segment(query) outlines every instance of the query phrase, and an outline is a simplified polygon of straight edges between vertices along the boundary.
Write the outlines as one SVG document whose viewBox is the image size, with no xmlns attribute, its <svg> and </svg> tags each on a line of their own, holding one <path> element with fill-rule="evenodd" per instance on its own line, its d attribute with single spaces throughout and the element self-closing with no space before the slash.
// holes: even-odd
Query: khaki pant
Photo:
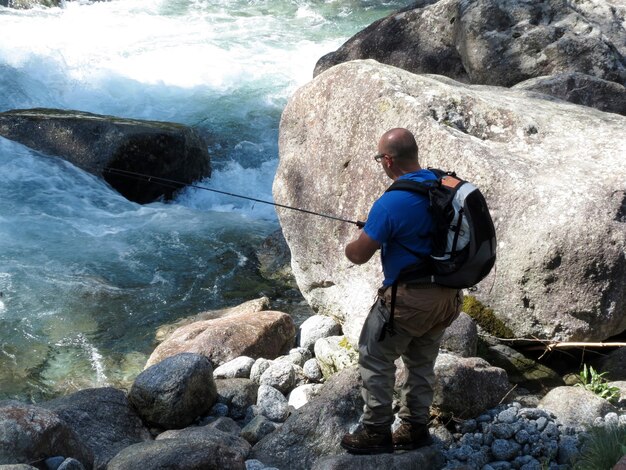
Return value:
<svg viewBox="0 0 626 470">
<path fill-rule="evenodd" d="M 397 292 L 394 319 L 395 335 L 385 334 L 381 341 L 381 331 L 388 320 L 391 292 L 390 288 L 381 294 L 369 313 L 362 330 L 359 341 L 359 363 L 363 384 L 362 393 L 365 403 L 362 419 L 363 423 L 376 427 L 388 427 L 393 422 L 392 403 L 396 368 L 393 362 L 401 356 L 409 372 L 409 376 L 401 391 L 401 408 L 398 414 L 400 418 L 418 424 L 428 424 L 429 408 L 433 400 L 434 366 L 443 333 L 459 314 L 462 301 L 461 293 L 455 289 L 429 285 L 406 286 L 400 285 Z"/>
</svg>

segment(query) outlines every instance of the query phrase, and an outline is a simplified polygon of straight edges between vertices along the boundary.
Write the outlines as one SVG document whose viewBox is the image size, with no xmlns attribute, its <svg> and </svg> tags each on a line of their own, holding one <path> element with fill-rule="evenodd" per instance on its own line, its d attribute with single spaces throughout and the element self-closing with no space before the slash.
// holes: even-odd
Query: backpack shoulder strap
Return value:
<svg viewBox="0 0 626 470">
<path fill-rule="evenodd" d="M 412 180 L 401 179 L 403 180 L 398 180 L 393 183 L 387 188 L 385 192 L 397 190 L 403 190 L 412 192 L 424 195 L 428 195 L 428 193 L 432 186 L 426 183 L 417 182 Z"/>
</svg>

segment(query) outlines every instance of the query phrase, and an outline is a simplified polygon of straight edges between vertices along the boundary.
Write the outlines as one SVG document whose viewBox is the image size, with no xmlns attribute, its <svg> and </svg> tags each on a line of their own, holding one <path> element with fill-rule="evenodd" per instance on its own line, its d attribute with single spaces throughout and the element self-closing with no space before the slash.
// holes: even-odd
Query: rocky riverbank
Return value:
<svg viewBox="0 0 626 470">
<path fill-rule="evenodd" d="M 357 423 L 363 406 L 356 363 L 357 353 L 343 335 L 339 324 L 329 317 L 314 315 L 290 330 L 275 322 L 268 299 L 260 299 L 230 311 L 222 318 L 195 321 L 207 329 L 230 318 L 254 330 L 252 320 L 269 325 L 259 336 L 247 336 L 247 348 L 263 343 L 265 333 L 284 339 L 282 349 L 262 357 L 240 356 L 210 360 L 205 351 L 187 352 L 175 351 L 139 373 L 128 392 L 111 388 L 89 389 L 36 405 L 13 402 L 0 403 L 0 463 L 9 466 L 0 468 L 81 469 L 185 468 L 222 469 L 364 469 L 385 466 L 390 468 L 499 469 L 571 469 L 584 448 L 586 430 L 597 424 L 626 427 L 626 399 L 613 405 L 580 386 L 559 386 L 546 393 L 533 394 L 510 382 L 506 371 L 477 356 L 478 344 L 484 342 L 474 321 L 464 313 L 447 332 L 435 369 L 437 378 L 432 429 L 435 445 L 415 451 L 375 456 L 351 456 L 338 447 L 341 435 Z M 603 361 L 611 377 L 626 379 L 621 349 Z M 626 382 L 611 382 L 626 398 Z M 401 362 L 396 382 L 403 380 Z M 214 339 L 214 344 L 227 344 L 220 337 Z M 169 334 L 172 338 L 189 324 Z"/>
</svg>

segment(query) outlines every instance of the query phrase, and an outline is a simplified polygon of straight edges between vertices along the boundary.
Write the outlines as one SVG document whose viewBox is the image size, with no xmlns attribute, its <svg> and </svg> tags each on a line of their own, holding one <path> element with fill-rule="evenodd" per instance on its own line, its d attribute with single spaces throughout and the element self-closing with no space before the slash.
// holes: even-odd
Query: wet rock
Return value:
<svg viewBox="0 0 626 470">
<path fill-rule="evenodd" d="M 173 123 L 128 119 L 70 110 L 44 109 L 13 110 L 0 113 L 0 135 L 46 154 L 61 157 L 83 170 L 102 177 L 114 188 L 130 200 L 141 203 L 151 202 L 161 197 L 171 198 L 176 190 L 166 186 L 117 175 L 104 171 L 111 168 L 173 180 L 188 184 L 211 174 L 210 163 L 207 146 L 202 137 L 189 127 Z"/>
</svg>

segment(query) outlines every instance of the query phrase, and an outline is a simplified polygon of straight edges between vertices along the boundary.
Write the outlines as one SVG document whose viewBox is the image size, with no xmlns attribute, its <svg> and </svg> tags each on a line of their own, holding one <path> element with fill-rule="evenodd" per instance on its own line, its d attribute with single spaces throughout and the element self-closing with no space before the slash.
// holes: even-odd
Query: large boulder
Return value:
<svg viewBox="0 0 626 470">
<path fill-rule="evenodd" d="M 534 78 L 516 84 L 513 88 L 542 93 L 574 103 L 596 108 L 602 111 L 626 115 L 626 87 L 618 83 L 601 79 L 593 76 L 575 72 L 570 72 Z"/>
<path fill-rule="evenodd" d="M 107 169 L 114 169 L 178 181 L 186 185 L 211 174 L 207 145 L 197 132 L 184 125 L 166 122 L 146 121 L 94 114 L 78 111 L 50 109 L 9 110 L 0 114 L 0 135 L 46 154 L 61 157 L 83 170 L 102 177 L 126 198 L 141 203 L 151 202 L 161 197 L 171 198 L 177 185 L 150 182 L 140 177 L 110 173 Z"/>
<path fill-rule="evenodd" d="M 465 85 L 443 77 L 418 75 L 372 61 L 355 61 L 335 66 L 298 90 L 285 108 L 279 129 L 280 160 L 273 186 L 274 199 L 280 203 L 351 219 L 364 220 L 372 203 L 391 182 L 373 160 L 379 136 L 392 127 L 405 127 L 416 133 L 422 166 L 453 170 L 478 185 L 488 201 L 495 223 L 499 246 L 496 268 L 478 287 L 476 294 L 516 335 L 567 340 L 602 340 L 626 329 L 626 164 L 626 117 L 563 102 L 538 99 L 525 92 L 502 88 Z M 381 279 L 378 257 L 359 267 L 350 263 L 343 254 L 345 245 L 359 235 L 357 227 L 278 208 L 279 220 L 292 254 L 292 268 L 301 291 L 314 310 L 342 320 L 344 333 L 355 344 Z"/>
<path fill-rule="evenodd" d="M 90 469 L 93 462 L 93 456 L 90 450 L 84 443 L 80 436 L 54 412 L 40 407 L 13 402 L 4 402 L 0 408 L 0 464 L 30 463 L 49 457 L 61 455 L 74 458 Z"/>
<path fill-rule="evenodd" d="M 72 429 L 79 435 L 84 443 L 92 452 L 94 456 L 93 468 L 97 470 L 106 468 L 108 461 L 124 448 L 136 443 L 152 439 L 150 433 L 130 404 L 124 392 L 110 387 L 105 388 L 87 389 L 41 404 L 45 408 L 53 411 Z"/>
<path fill-rule="evenodd" d="M 451 354 L 443 353 L 437 357 L 435 365 L 435 376 L 433 404 L 443 411 L 460 418 L 472 418 L 500 403 L 511 389 L 506 372 L 502 369 L 492 366 L 486 361 L 480 358 L 462 358 Z"/>
<path fill-rule="evenodd" d="M 445 75 L 456 80 L 477 84 L 511 86 L 531 78 L 574 72 L 626 86 L 626 49 L 624 19 L 626 12 L 626 5 L 609 1 L 597 0 L 530 2 L 523 0 L 478 0 L 469 2 L 461 0 L 441 0 L 437 2 L 419 2 L 412 7 L 379 20 L 354 36 L 337 50 L 321 58 L 315 67 L 314 76 L 339 63 L 357 59 L 372 59 L 416 73 L 429 73 Z M 563 81 L 556 90 L 556 95 L 567 99 L 571 97 L 578 102 L 581 94 L 573 81 Z M 544 92 L 551 93 L 552 87 L 545 87 Z M 586 94 L 598 84 L 594 82 Z M 570 88 L 565 94 L 563 88 Z"/>
<path fill-rule="evenodd" d="M 479 0 L 468 2 L 461 0 L 420 1 L 412 7 L 379 20 L 354 36 L 337 50 L 319 59 L 314 71 L 316 75 L 339 63 L 357 59 L 372 59 L 416 73 L 434 73 L 467 83 L 510 86 L 538 77 L 543 79 L 526 86 L 557 97 L 603 110 L 626 114 L 626 60 L 625 22 L 626 5 L 608 0 L 529 2 L 522 0 Z"/>
<path fill-rule="evenodd" d="M 273 311 L 251 311 L 245 310 L 235 312 L 223 317 L 210 320 L 199 321 L 182 327 L 176 330 L 154 350 L 148 361 L 147 366 L 155 364 L 167 357 L 183 352 L 190 352 L 204 355 L 210 359 L 215 368 L 240 356 L 247 356 L 255 359 L 261 357 L 272 359 L 288 351 L 293 346 L 296 330 L 295 324 L 289 315 L 281 312 Z"/>
<path fill-rule="evenodd" d="M 149 367 L 137 376 L 130 390 L 129 399 L 143 420 L 150 425 L 167 429 L 175 429 L 184 427 L 190 424 L 198 417 L 206 414 L 217 400 L 217 389 L 213 377 L 213 369 L 209 360 L 202 355 L 189 353 L 182 353 L 166 359 L 153 366 Z"/>
<path fill-rule="evenodd" d="M 553 413 L 563 424 L 579 429 L 589 428 L 593 425 L 596 418 L 603 417 L 608 413 L 616 411 L 616 408 L 606 400 L 596 395 L 592 392 L 582 387 L 570 386 L 563 386 L 552 389 L 541 400 L 538 407 Z"/>
</svg>

